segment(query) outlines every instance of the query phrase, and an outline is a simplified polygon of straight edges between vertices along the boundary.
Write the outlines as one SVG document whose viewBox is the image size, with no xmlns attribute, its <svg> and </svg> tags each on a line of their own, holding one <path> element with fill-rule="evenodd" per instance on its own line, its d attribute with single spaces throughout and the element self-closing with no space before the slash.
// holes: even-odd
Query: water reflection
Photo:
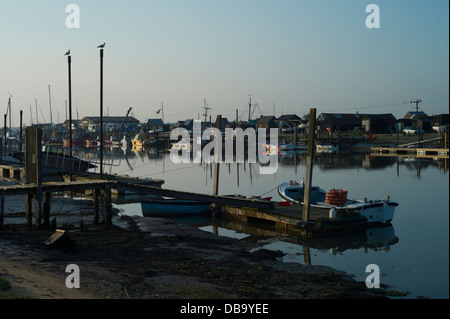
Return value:
<svg viewBox="0 0 450 319">
<path fill-rule="evenodd" d="M 338 187 L 348 190 L 353 198 L 373 197 L 380 198 L 389 195 L 399 203 L 392 226 L 381 228 L 370 228 L 363 232 L 328 237 L 306 238 L 295 236 L 284 229 L 276 229 L 271 225 L 256 223 L 245 223 L 234 220 L 204 218 L 194 221 L 182 221 L 202 230 L 256 244 L 260 248 L 280 250 L 285 253 L 283 260 L 306 264 L 330 266 L 358 276 L 364 276 L 365 265 L 373 263 L 378 264 L 383 272 L 383 283 L 390 285 L 401 291 L 410 291 L 409 299 L 418 296 L 429 296 L 433 298 L 448 298 L 448 191 L 448 159 L 405 157 L 376 156 L 365 153 L 340 152 L 336 154 L 317 154 L 314 158 L 313 183 L 324 188 Z M 172 164 L 169 154 L 147 150 L 134 152 L 117 152 L 121 164 L 114 168 L 114 172 L 133 176 L 162 178 L 165 182 L 163 188 L 212 194 L 214 164 Z M 277 185 L 290 180 L 300 180 L 304 177 L 306 156 L 304 152 L 289 151 L 280 153 L 278 171 L 272 175 L 260 175 L 258 164 L 220 164 L 220 177 L 219 194 L 232 194 L 273 196 L 273 200 L 281 200 L 276 191 Z M 120 207 L 124 212 L 141 210 L 137 204 L 127 204 Z M 434 263 L 427 262 L 437 258 L 441 261 Z"/>
<path fill-rule="evenodd" d="M 292 262 L 299 262 L 309 266 L 313 264 L 310 250 L 313 249 L 323 251 L 327 251 L 332 255 L 344 255 L 347 250 L 360 250 L 364 253 L 371 251 L 379 251 L 386 252 L 390 251 L 391 247 L 399 242 L 399 238 L 396 235 L 393 225 L 382 227 L 372 227 L 360 232 L 354 232 L 330 236 L 325 236 L 314 238 L 299 236 L 287 229 L 280 228 L 276 228 L 266 223 L 260 222 L 243 222 L 237 219 L 223 218 L 209 218 L 202 216 L 194 218 L 179 218 L 178 221 L 182 223 L 191 225 L 201 230 L 212 233 L 216 235 L 234 238 L 240 240 L 248 240 L 261 243 L 261 246 L 253 250 L 264 249 L 279 251 L 283 252 L 285 256 L 282 260 Z"/>
</svg>

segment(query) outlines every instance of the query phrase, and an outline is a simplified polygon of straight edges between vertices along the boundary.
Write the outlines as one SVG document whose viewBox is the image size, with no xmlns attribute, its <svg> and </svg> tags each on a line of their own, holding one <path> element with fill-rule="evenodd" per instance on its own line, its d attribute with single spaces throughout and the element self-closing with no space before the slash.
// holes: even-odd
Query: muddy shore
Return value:
<svg viewBox="0 0 450 319">
<path fill-rule="evenodd" d="M 7 199 L 7 210 L 5 227 L 0 232 L 0 277 L 11 282 L 13 292 L 35 298 L 58 299 L 266 299 L 333 299 L 347 298 L 351 299 L 388 298 L 396 293 L 385 287 L 378 289 L 367 289 L 364 282 L 357 282 L 349 274 L 323 266 L 310 266 L 280 261 L 281 253 L 262 249 L 251 250 L 259 246 L 257 242 L 245 241 L 218 236 L 164 218 L 121 217 L 116 214 L 113 219 L 113 227 L 107 231 L 102 225 L 92 225 L 85 210 L 82 229 L 77 223 L 67 224 L 57 221 L 57 227 L 64 230 L 74 245 L 66 249 L 49 247 L 43 243 L 55 233 L 52 229 L 36 230 L 25 225 L 24 215 L 16 205 L 20 199 Z M 58 220 L 72 216 L 79 221 L 80 202 L 68 198 L 55 200 L 64 202 L 64 214 L 60 208 Z M 77 264 L 80 270 L 80 289 L 67 289 L 65 282 L 68 275 L 65 271 L 68 264 Z M 87 208 L 90 204 L 88 200 L 83 200 Z"/>
</svg>

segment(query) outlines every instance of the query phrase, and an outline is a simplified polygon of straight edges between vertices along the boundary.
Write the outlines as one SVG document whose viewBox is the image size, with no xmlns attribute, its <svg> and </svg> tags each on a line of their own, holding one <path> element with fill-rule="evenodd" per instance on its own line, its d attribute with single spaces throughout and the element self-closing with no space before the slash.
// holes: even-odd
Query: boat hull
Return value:
<svg viewBox="0 0 450 319">
<path fill-rule="evenodd" d="M 375 225 L 375 224 L 386 225 L 390 224 L 393 219 L 395 213 L 395 209 L 398 205 L 398 203 L 390 201 L 390 199 L 380 200 L 372 200 L 368 201 L 354 200 L 349 199 L 344 205 L 334 205 L 325 203 L 325 196 L 326 192 L 318 187 L 311 187 L 310 200 L 311 198 L 310 206 L 330 213 L 329 214 L 330 218 L 335 218 L 349 214 L 359 214 L 365 218 L 367 223 Z M 284 200 L 295 203 L 303 206 L 304 186 L 294 183 L 282 183 L 278 188 L 278 193 Z"/>
<path fill-rule="evenodd" d="M 141 200 L 142 213 L 144 217 L 153 217 L 176 216 L 204 214 L 209 213 L 209 203 L 185 200 L 169 199 L 152 199 L 150 200 Z"/>
</svg>

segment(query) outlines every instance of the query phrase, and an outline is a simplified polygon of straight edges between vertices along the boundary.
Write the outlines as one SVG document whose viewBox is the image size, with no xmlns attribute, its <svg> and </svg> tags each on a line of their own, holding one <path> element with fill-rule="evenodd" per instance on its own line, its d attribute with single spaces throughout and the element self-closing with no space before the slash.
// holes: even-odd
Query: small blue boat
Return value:
<svg viewBox="0 0 450 319">
<path fill-rule="evenodd" d="M 171 199 L 141 199 L 141 205 L 142 213 L 144 217 L 158 217 L 179 216 L 188 215 L 205 214 L 209 212 L 210 203 L 189 200 Z"/>
</svg>

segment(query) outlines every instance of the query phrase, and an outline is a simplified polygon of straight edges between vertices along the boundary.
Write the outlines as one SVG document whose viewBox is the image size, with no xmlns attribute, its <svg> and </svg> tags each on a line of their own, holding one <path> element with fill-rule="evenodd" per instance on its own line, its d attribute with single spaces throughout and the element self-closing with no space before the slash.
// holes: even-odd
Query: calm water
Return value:
<svg viewBox="0 0 450 319">
<path fill-rule="evenodd" d="M 313 184 L 325 189 L 340 188 L 348 190 L 351 198 L 381 199 L 388 195 L 399 204 L 391 227 L 370 229 L 364 234 L 356 234 L 311 240 L 262 232 L 258 227 L 236 228 L 236 223 L 219 223 L 214 229 L 219 235 L 232 237 L 243 240 L 257 233 L 267 235 L 259 238 L 262 248 L 280 250 L 286 254 L 283 261 L 315 265 L 326 265 L 355 275 L 358 280 L 365 281 L 366 276 L 365 269 L 368 264 L 378 264 L 381 274 L 381 283 L 389 285 L 398 291 L 411 292 L 404 298 L 415 298 L 422 296 L 433 298 L 449 298 L 449 190 L 448 161 L 429 159 L 397 159 L 393 157 L 372 157 L 362 154 L 322 155 L 315 159 L 313 170 Z M 167 154 L 157 154 L 149 152 L 128 152 L 126 161 L 123 157 L 119 166 L 113 168 L 113 172 L 134 176 L 160 178 L 165 180 L 164 188 L 208 193 L 212 194 L 212 164 L 173 164 Z M 276 200 L 281 200 L 275 189 L 280 183 L 290 180 L 301 180 L 305 174 L 305 154 L 291 153 L 279 157 L 278 171 L 273 175 L 259 175 L 258 164 L 221 164 L 219 194 L 267 195 Z M 118 205 L 124 214 L 141 215 L 139 203 Z M 213 231 L 212 222 L 205 221 L 197 226 L 204 231 Z"/>
</svg>

